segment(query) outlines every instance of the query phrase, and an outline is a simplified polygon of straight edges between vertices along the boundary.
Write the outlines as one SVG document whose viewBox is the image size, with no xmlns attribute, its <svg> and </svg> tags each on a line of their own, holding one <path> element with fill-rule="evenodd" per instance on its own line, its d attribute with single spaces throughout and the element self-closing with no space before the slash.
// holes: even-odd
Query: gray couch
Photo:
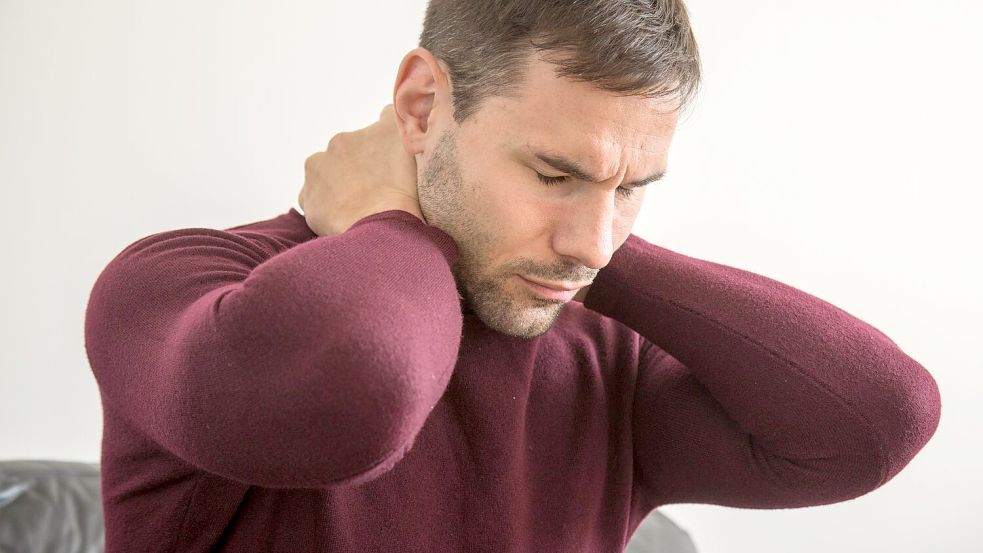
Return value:
<svg viewBox="0 0 983 553">
<path fill-rule="evenodd" d="M 45 460 L 0 461 L 0 553 L 104 553 L 104 537 L 98 464 Z M 626 548 L 625 553 L 697 553 L 688 533 L 658 511 L 654 511 L 643 521 Z"/>
</svg>

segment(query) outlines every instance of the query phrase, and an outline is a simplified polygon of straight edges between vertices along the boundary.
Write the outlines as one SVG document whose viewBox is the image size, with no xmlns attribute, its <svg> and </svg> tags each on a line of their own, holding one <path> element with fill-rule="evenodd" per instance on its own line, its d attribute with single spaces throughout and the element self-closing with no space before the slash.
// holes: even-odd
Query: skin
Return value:
<svg viewBox="0 0 983 553">
<path fill-rule="evenodd" d="M 517 275 L 549 283 L 589 284 L 628 237 L 644 199 L 644 188 L 634 188 L 631 197 L 622 196 L 617 187 L 665 170 L 679 113 L 673 100 L 618 96 L 590 85 L 555 77 L 554 66 L 536 56 L 528 57 L 527 80 L 520 98 L 491 98 L 462 126 L 453 121 L 448 67 L 420 47 L 408 53 L 402 60 L 394 90 L 393 108 L 404 150 L 416 158 L 418 203 L 427 223 L 439 228 L 455 239 L 461 256 L 451 269 L 468 311 L 493 330 L 516 337 L 534 338 L 550 330 L 567 302 L 538 297 Z M 553 177 L 565 175 L 533 157 L 531 147 L 558 153 L 575 161 L 602 181 L 591 183 L 570 178 L 551 187 L 544 184 L 535 173 Z M 575 299 L 582 301 L 587 291 L 584 287 Z"/>
</svg>

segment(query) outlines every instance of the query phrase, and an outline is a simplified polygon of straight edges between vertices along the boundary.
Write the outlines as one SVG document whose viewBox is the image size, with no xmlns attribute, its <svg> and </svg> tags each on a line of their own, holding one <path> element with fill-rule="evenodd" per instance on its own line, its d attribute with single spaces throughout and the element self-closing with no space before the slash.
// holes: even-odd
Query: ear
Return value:
<svg viewBox="0 0 983 553">
<path fill-rule="evenodd" d="M 439 139 L 440 127 L 452 119 L 452 107 L 449 71 L 445 63 L 437 59 L 425 48 L 415 48 L 405 55 L 399 67 L 393 93 L 393 104 L 402 140 L 407 152 L 415 155 L 423 152 L 426 148 L 427 141 Z"/>
</svg>

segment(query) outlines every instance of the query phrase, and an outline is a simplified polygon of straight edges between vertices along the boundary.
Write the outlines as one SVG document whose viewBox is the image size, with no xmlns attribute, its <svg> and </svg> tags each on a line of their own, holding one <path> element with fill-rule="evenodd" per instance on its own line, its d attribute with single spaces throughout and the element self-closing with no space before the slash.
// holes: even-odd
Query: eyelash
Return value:
<svg viewBox="0 0 983 553">
<path fill-rule="evenodd" d="M 546 186 L 554 186 L 567 181 L 568 177 L 567 176 L 557 177 L 551 177 L 540 174 L 537 172 L 539 178 Z M 622 187 L 618 187 L 617 193 L 626 199 L 631 197 L 633 193 L 632 189 Z"/>
</svg>

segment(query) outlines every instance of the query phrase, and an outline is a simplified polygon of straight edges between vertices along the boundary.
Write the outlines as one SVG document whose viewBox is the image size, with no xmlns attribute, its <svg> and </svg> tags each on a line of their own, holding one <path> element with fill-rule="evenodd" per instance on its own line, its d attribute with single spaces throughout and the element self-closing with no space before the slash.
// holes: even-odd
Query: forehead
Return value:
<svg viewBox="0 0 983 553">
<path fill-rule="evenodd" d="M 636 96 L 621 96 L 598 88 L 588 83 L 576 82 L 555 76 L 555 66 L 537 57 L 531 57 L 522 93 L 518 98 L 495 98 L 489 101 L 494 125 L 511 146 L 521 148 L 549 147 L 590 162 L 607 173 L 615 171 L 623 164 L 635 167 L 632 171 L 643 172 L 647 168 L 664 167 L 678 117 L 672 102 L 662 99 L 649 99 Z"/>
</svg>

